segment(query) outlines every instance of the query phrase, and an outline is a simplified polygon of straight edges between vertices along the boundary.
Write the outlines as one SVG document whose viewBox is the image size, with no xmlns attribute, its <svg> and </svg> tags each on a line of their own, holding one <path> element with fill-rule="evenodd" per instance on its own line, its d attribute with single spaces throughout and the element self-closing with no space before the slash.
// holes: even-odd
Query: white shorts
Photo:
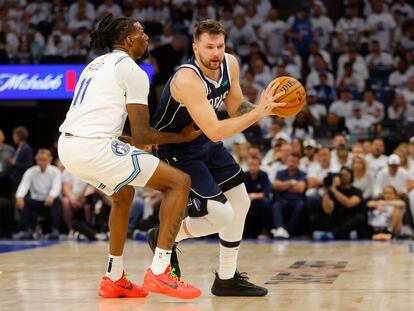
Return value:
<svg viewBox="0 0 414 311">
<path fill-rule="evenodd" d="M 128 185 L 144 187 L 156 169 L 160 160 L 154 156 L 137 148 L 113 138 L 85 138 L 73 136 L 66 136 L 62 134 L 59 139 L 58 146 L 58 151 L 60 160 L 64 166 L 69 172 L 100 190 L 109 196 L 118 191 L 124 186 Z"/>
</svg>

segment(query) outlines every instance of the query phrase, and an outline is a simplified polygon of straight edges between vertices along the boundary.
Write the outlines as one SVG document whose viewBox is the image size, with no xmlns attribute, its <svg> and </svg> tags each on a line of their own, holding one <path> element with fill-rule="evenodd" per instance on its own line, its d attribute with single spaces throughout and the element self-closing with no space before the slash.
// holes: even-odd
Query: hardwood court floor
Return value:
<svg viewBox="0 0 414 311">
<path fill-rule="evenodd" d="M 192 301 L 178 300 L 154 294 L 150 294 L 147 298 L 133 299 L 102 299 L 97 294 L 99 280 L 106 268 L 107 243 L 80 244 L 73 242 L 66 242 L 53 246 L 9 253 L 0 254 L 0 311 L 19 310 L 89 310 L 108 311 L 151 310 L 188 311 L 211 310 L 250 310 L 351 311 L 368 310 L 383 311 L 414 310 L 414 254 L 409 244 L 363 242 L 355 243 L 335 243 L 285 242 L 263 243 L 243 242 L 239 256 L 239 267 L 241 271 L 248 271 L 252 281 L 262 285 L 269 280 L 275 284 L 266 285 L 269 290 L 268 296 L 261 298 L 214 297 L 209 290 L 214 277 L 212 270 L 216 268 L 218 249 L 216 244 L 203 241 L 182 244 L 180 257 L 185 280 L 199 286 L 203 291 L 202 297 Z M 151 260 L 151 254 L 146 244 L 139 242 L 128 242 L 124 256 L 124 262 L 131 279 L 140 283 Z"/>
</svg>

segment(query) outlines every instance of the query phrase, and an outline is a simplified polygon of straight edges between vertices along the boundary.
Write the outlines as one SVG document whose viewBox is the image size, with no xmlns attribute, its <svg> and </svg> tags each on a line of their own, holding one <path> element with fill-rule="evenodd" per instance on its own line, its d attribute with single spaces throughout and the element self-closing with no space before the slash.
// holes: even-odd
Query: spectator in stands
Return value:
<svg viewBox="0 0 414 311">
<path fill-rule="evenodd" d="M 370 130 L 375 122 L 375 119 L 371 116 L 364 113 L 363 112 L 361 103 L 358 101 L 352 101 L 352 117 L 346 119 L 346 125 L 349 130 L 350 134 L 352 135 L 354 140 L 369 138 Z"/>
<path fill-rule="evenodd" d="M 247 191 L 251 201 L 251 205 L 248 214 L 247 213 L 244 236 L 249 237 L 253 237 L 255 238 L 261 235 L 261 237 L 269 236 L 271 225 L 271 205 L 270 207 L 272 187 L 266 172 L 260 170 L 260 159 L 250 157 L 248 161 L 248 169 L 245 175 L 245 182 Z"/>
<path fill-rule="evenodd" d="M 311 89 L 307 91 L 307 106 L 310 112 L 318 124 L 320 123 L 322 118 L 326 117 L 327 111 L 326 106 L 318 102 L 318 94 L 316 90 L 315 89 Z"/>
<path fill-rule="evenodd" d="M 77 1 L 71 4 L 69 8 L 68 17 L 67 19 L 70 23 L 70 21 L 75 20 L 79 10 L 84 10 L 87 18 L 90 22 L 93 22 L 95 18 L 95 9 L 94 7 L 89 1 L 85 0 L 77 0 Z"/>
<path fill-rule="evenodd" d="M 370 149 L 370 153 L 366 154 L 365 159 L 368 164 L 369 170 L 369 171 L 375 179 L 377 175 L 383 168 L 387 166 L 387 157 L 388 156 L 384 155 L 385 148 L 383 139 L 379 138 L 375 138 L 372 142 Z"/>
<path fill-rule="evenodd" d="M 370 53 L 365 58 L 366 63 L 370 71 L 375 70 L 381 70 L 390 71 L 394 69 L 394 64 L 392 56 L 389 52 L 382 52 L 380 44 L 378 40 L 372 40 L 371 42 Z"/>
<path fill-rule="evenodd" d="M 115 4 L 113 0 L 105 0 L 97 9 L 96 15 L 97 19 L 100 19 L 105 15 L 109 13 L 112 13 L 115 19 L 116 18 L 121 17 L 122 13 L 121 8 L 116 2 Z M 144 21 L 139 20 L 142 22 Z"/>
<path fill-rule="evenodd" d="M 325 50 L 321 49 L 317 41 L 312 41 L 309 46 L 310 50 L 310 54 L 308 62 L 308 69 L 310 70 L 314 70 L 315 68 L 314 59 L 321 56 L 323 60 L 326 64 L 326 66 L 328 69 L 332 67 L 331 56 L 332 55 Z"/>
<path fill-rule="evenodd" d="M 232 45 L 237 52 L 237 53 L 241 58 L 242 62 L 245 63 L 250 59 L 249 51 L 249 47 L 250 43 L 257 41 L 256 35 L 254 30 L 253 30 L 252 26 L 247 24 L 244 15 L 236 15 L 234 18 L 234 27 L 230 31 L 227 39 Z"/>
<path fill-rule="evenodd" d="M 356 5 L 349 5 L 345 7 L 344 17 L 340 18 L 336 25 L 336 31 L 338 34 L 338 38 L 341 45 L 344 50 L 347 44 L 351 43 L 359 45 L 360 41 L 362 37 L 362 34 L 365 28 L 364 21 L 359 17 L 358 6 Z"/>
<path fill-rule="evenodd" d="M 373 191 L 373 185 L 374 181 L 370 172 L 366 161 L 362 155 L 355 155 L 354 153 L 352 160 L 352 169 L 354 177 L 353 186 L 362 191 L 362 198 L 366 200 L 372 197 Z"/>
<path fill-rule="evenodd" d="M 322 195 L 323 179 L 330 173 L 331 161 L 331 153 L 328 147 L 323 147 L 318 150 L 317 156 L 317 161 L 315 161 L 308 167 L 307 174 L 307 190 L 306 192 L 307 200 L 310 204 L 311 207 L 318 206 L 320 202 Z"/>
<path fill-rule="evenodd" d="M 403 217 L 406 204 L 403 200 L 399 199 L 397 190 L 392 185 L 385 187 L 382 193 L 382 199 L 372 200 L 368 201 L 367 206 L 369 208 L 368 215 L 368 224 L 372 227 L 374 235 L 372 237 L 373 240 L 391 240 L 392 235 L 397 236 L 400 234 L 403 223 Z"/>
<path fill-rule="evenodd" d="M 12 146 L 4 143 L 5 137 L 3 132 L 0 128 L 0 198 L 4 198 L 9 199 L 11 198 L 11 193 L 12 189 L 8 175 L 10 167 L 9 159 L 13 157 L 15 150 Z"/>
<path fill-rule="evenodd" d="M 398 62 L 398 66 L 396 70 L 392 72 L 390 76 L 389 75 L 388 85 L 394 88 L 404 87 L 404 84 L 405 86 L 407 80 L 413 75 L 414 75 L 413 71 L 414 70 L 409 67 L 408 62 L 404 58 L 400 58 Z"/>
<path fill-rule="evenodd" d="M 367 115 L 369 115 L 374 118 L 375 122 L 375 123 L 380 122 L 383 120 L 384 116 L 384 105 L 380 102 L 376 100 L 375 94 L 372 90 L 368 89 L 364 91 L 364 100 L 361 107 L 363 113 Z"/>
<path fill-rule="evenodd" d="M 328 73 L 325 71 L 321 71 L 323 72 L 319 72 L 319 84 L 314 87 L 314 88 L 317 92 L 317 96 L 319 101 L 324 104 L 326 108 L 330 108 L 329 107 L 333 101 L 334 102 L 337 98 L 337 94 L 336 91 L 334 87 L 330 85 L 328 85 Z"/>
<path fill-rule="evenodd" d="M 258 57 L 254 60 L 252 68 L 254 73 L 254 83 L 258 85 L 262 88 L 269 84 L 273 79 L 274 78 L 269 67 L 266 65 L 262 59 Z"/>
<path fill-rule="evenodd" d="M 352 115 L 352 102 L 353 96 L 351 90 L 345 88 L 340 90 L 340 96 L 339 100 L 334 101 L 329 108 L 329 112 L 331 112 L 335 113 L 338 117 L 347 118 L 351 117 Z"/>
<path fill-rule="evenodd" d="M 404 97 L 407 104 L 408 105 L 412 107 L 414 107 L 414 76 L 411 76 L 408 80 L 405 87 L 398 89 L 398 93 L 399 91 Z"/>
<path fill-rule="evenodd" d="M 408 174 L 406 170 L 400 168 L 400 159 L 398 155 L 393 154 L 388 157 L 387 162 L 388 166 L 383 168 L 378 174 L 376 178 L 375 177 L 373 196 L 374 198 L 378 198 L 383 191 L 385 187 L 390 185 L 396 188 L 399 195 L 407 195 L 407 186 Z"/>
<path fill-rule="evenodd" d="M 408 160 L 409 170 L 414 169 L 414 136 L 413 136 L 409 139 L 408 150 Z"/>
<path fill-rule="evenodd" d="M 386 51 L 391 51 L 392 47 L 394 43 L 394 37 L 396 25 L 395 21 L 390 13 L 385 11 L 383 3 L 379 0 L 372 0 L 373 13 L 369 15 L 366 20 L 366 30 L 370 36 L 371 39 L 376 39 L 380 44 L 382 48 Z"/>
<path fill-rule="evenodd" d="M 318 44 L 321 49 L 326 49 L 331 43 L 332 32 L 334 31 L 334 27 L 331 19 L 327 16 L 324 13 L 321 3 L 315 2 L 313 6 L 313 14 L 311 20 L 311 24 L 313 35 Z"/>
<path fill-rule="evenodd" d="M 313 138 L 314 128 L 315 123 L 316 123 L 314 118 L 308 109 L 305 108 L 296 115 L 291 127 L 290 135 L 292 138 L 295 137 L 299 138 L 303 140 L 311 138 Z"/>
<path fill-rule="evenodd" d="M 74 36 L 76 36 L 79 32 L 81 28 L 85 28 L 89 29 L 92 27 L 92 23 L 88 18 L 86 14 L 86 9 L 84 8 L 79 8 L 76 15 L 74 19 L 70 20 L 67 26 L 68 28 L 69 33 L 70 33 Z"/>
<path fill-rule="evenodd" d="M 277 8 L 272 8 L 269 12 L 267 17 L 267 21 L 262 25 L 259 31 L 260 37 L 263 39 L 264 45 L 268 54 L 269 61 L 274 65 L 276 64 L 278 59 L 281 55 L 284 49 L 285 45 L 285 33 L 287 29 L 287 25 L 283 20 L 279 19 L 279 14 Z"/>
<path fill-rule="evenodd" d="M 271 231 L 274 238 L 289 239 L 291 234 L 297 233 L 303 217 L 304 210 L 306 183 L 306 173 L 300 170 L 299 171 L 300 155 L 293 153 L 287 158 L 287 168 L 278 172 L 276 178 L 272 183 L 273 188 L 276 192 L 276 199 L 272 207 L 273 215 L 273 224 L 276 229 L 272 229 Z"/>
<path fill-rule="evenodd" d="M 399 44 L 404 48 L 409 51 L 412 51 L 414 48 L 414 23 L 411 19 L 410 21 L 406 22 L 402 30 L 403 30 L 401 37 L 399 39 Z"/>
<path fill-rule="evenodd" d="M 313 55 L 313 65 L 314 67 L 312 71 L 307 75 L 306 80 L 306 88 L 309 89 L 316 87 L 320 82 L 320 73 L 322 72 L 326 73 L 327 79 L 326 84 L 333 87 L 335 85 L 333 76 L 328 70 L 328 64 L 320 53 L 317 53 Z"/>
<path fill-rule="evenodd" d="M 299 54 L 302 56 L 303 60 L 307 59 L 309 52 L 309 45 L 312 40 L 312 32 L 311 23 L 309 15 L 309 10 L 310 9 L 303 5 L 297 9 L 295 16 L 290 16 L 287 22 L 287 29 L 288 27 L 287 35 L 295 46 Z"/>
<path fill-rule="evenodd" d="M 64 170 L 62 176 L 62 189 L 63 195 L 61 200 L 62 206 L 63 217 L 66 225 L 69 231 L 68 233 L 68 237 L 73 238 L 74 231 L 73 228 L 73 220 L 74 214 L 81 212 L 84 219 L 89 223 L 91 219 L 91 212 L 90 205 L 85 204 L 85 194 L 88 184 L 76 177 L 71 174 L 66 170 Z"/>
<path fill-rule="evenodd" d="M 364 140 L 362 144 L 363 148 L 363 152 L 365 156 L 365 157 L 370 154 L 372 153 L 372 142 L 369 140 Z M 386 165 L 385 163 L 384 165 Z M 383 145 L 383 142 L 382 143 Z M 384 151 L 384 148 L 383 149 Z M 386 164 L 386 161 L 385 162 Z"/>
<path fill-rule="evenodd" d="M 21 213 L 24 231 L 16 237 L 20 239 L 32 239 L 37 222 L 38 215 L 50 215 L 52 220 L 52 227 L 49 239 L 59 239 L 60 211 L 60 206 L 59 197 L 61 192 L 62 184 L 61 172 L 55 167 L 51 165 L 52 156 L 49 150 L 40 148 L 36 155 L 36 161 L 37 165 L 32 167 L 26 171 L 16 193 L 16 206 Z"/>
<path fill-rule="evenodd" d="M 414 106 L 408 105 L 406 102 L 404 95 L 398 92 L 396 92 L 392 103 L 393 104 L 388 107 L 388 118 L 391 120 L 401 122 L 410 122 L 414 121 Z"/>
<path fill-rule="evenodd" d="M 262 165 L 261 169 L 267 173 L 271 181 L 275 179 L 277 174 L 281 170 L 286 169 L 287 165 L 287 160 L 289 156 L 292 152 L 292 148 L 290 144 L 285 142 L 281 142 L 276 144 L 265 156 L 262 161 Z"/>
<path fill-rule="evenodd" d="M 365 83 L 364 79 L 360 73 L 354 70 L 353 71 L 353 66 L 351 62 L 348 62 L 343 65 L 343 69 L 338 76 L 337 83 L 337 87 L 341 89 L 347 88 L 348 89 L 353 91 L 353 93 L 358 95 L 363 91 L 365 87 Z"/>
<path fill-rule="evenodd" d="M 65 34 L 58 30 L 55 30 L 49 37 L 47 41 L 46 47 L 44 53 L 45 56 L 59 56 L 63 57 L 66 56 L 68 51 L 70 51 L 73 45 L 73 39 L 71 35 Z"/>
<path fill-rule="evenodd" d="M 10 157 L 8 160 L 10 165 L 9 176 L 13 184 L 14 190 L 19 185 L 24 173 L 27 169 L 33 165 L 33 151 L 31 146 L 27 142 L 29 134 L 26 128 L 22 126 L 20 126 L 13 129 L 13 142 L 18 147 L 13 157 Z"/>
<path fill-rule="evenodd" d="M 303 143 L 303 154 L 304 154 L 300 161 L 300 170 L 305 171 L 303 172 L 308 173 L 309 167 L 318 163 L 317 158 L 317 150 L 318 152 L 316 141 L 313 139 L 305 139 Z"/>
<path fill-rule="evenodd" d="M 405 143 L 401 144 L 392 152 L 400 157 L 400 169 L 404 170 L 407 172 L 409 171 L 408 156 L 408 152 L 405 147 Z"/>
<path fill-rule="evenodd" d="M 361 191 L 353 186 L 353 174 L 351 169 L 345 167 L 340 170 L 340 175 L 334 177 L 330 175 L 324 181 L 325 190 L 322 201 L 322 209 L 317 213 L 310 216 L 313 232 L 313 240 L 322 240 L 345 239 L 356 240 L 358 237 L 357 231 L 365 224 L 365 218 L 362 203 L 362 196 Z"/>
<path fill-rule="evenodd" d="M 30 19 L 30 23 L 36 25 L 42 23 L 47 23 L 50 18 L 49 12 L 50 8 L 49 10 L 50 3 L 47 2 L 43 0 L 35 0 L 37 1 L 33 1 L 26 6 L 25 10 L 25 14 L 27 14 Z"/>
</svg>

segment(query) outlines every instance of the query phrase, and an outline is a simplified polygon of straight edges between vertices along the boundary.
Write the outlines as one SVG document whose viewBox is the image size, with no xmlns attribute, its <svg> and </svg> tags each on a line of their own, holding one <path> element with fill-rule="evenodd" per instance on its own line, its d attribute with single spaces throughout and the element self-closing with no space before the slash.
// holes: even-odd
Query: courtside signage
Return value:
<svg viewBox="0 0 414 311">
<path fill-rule="evenodd" d="M 76 84 L 82 71 L 86 65 L 0 65 L 0 100 L 8 100 L 12 99 L 25 100 L 54 99 L 72 99 Z M 154 69 L 152 64 L 140 64 L 139 66 L 146 72 L 151 82 L 154 73 Z"/>
</svg>

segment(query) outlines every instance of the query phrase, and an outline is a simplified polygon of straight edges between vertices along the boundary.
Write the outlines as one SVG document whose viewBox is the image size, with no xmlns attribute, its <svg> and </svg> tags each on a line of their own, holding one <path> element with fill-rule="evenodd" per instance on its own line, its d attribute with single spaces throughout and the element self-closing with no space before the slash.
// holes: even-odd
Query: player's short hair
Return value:
<svg viewBox="0 0 414 311">
<path fill-rule="evenodd" d="M 194 33 L 193 38 L 194 42 L 198 41 L 200 36 L 204 33 L 206 33 L 216 35 L 221 34 L 226 35 L 226 32 L 220 22 L 217 21 L 212 19 L 207 19 L 197 23 L 194 27 Z"/>
<path fill-rule="evenodd" d="M 112 51 L 114 43 L 120 43 L 130 34 L 135 31 L 136 28 L 134 24 L 138 21 L 131 18 L 122 17 L 113 19 L 113 15 L 110 13 L 103 17 L 99 24 L 98 28 L 90 34 L 90 47 L 102 50 L 108 47 Z"/>
</svg>

